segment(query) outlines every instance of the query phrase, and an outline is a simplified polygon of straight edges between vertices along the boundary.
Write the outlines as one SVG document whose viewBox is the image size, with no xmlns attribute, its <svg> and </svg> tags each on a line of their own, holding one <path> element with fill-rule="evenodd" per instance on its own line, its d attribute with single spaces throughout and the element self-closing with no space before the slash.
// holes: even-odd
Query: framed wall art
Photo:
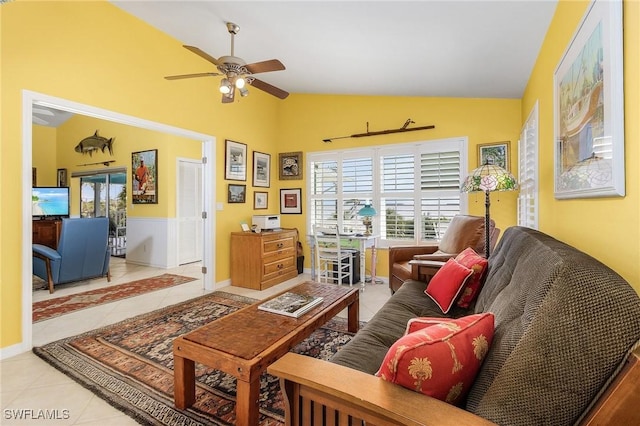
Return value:
<svg viewBox="0 0 640 426">
<path fill-rule="evenodd" d="M 246 203 L 246 185 L 232 184 L 228 184 L 228 203 Z"/>
<path fill-rule="evenodd" d="M 158 204 L 157 191 L 157 150 L 153 150 L 141 151 L 132 153 L 132 168 L 133 172 L 132 187 L 132 204 Z"/>
<path fill-rule="evenodd" d="M 268 154 L 256 151 L 253 151 L 253 187 L 270 187 L 270 154 Z"/>
<path fill-rule="evenodd" d="M 256 210 L 263 209 L 267 209 L 268 207 L 268 194 L 267 192 L 255 191 L 254 194 L 254 209 Z"/>
<path fill-rule="evenodd" d="M 57 169 L 57 186 L 60 187 L 67 187 L 68 185 L 67 169 L 65 168 L 59 168 L 61 169 Z"/>
<path fill-rule="evenodd" d="M 246 181 L 247 167 L 247 145 L 242 143 L 229 140 L 225 140 L 225 180 L 231 180 Z"/>
<path fill-rule="evenodd" d="M 280 210 L 281 214 L 302 214 L 301 195 L 301 188 L 293 188 L 291 189 L 280 189 Z"/>
<path fill-rule="evenodd" d="M 478 145 L 478 167 L 487 164 L 499 166 L 509 171 L 509 141 L 493 143 L 483 144 Z"/>
<path fill-rule="evenodd" d="M 557 199 L 613 196 L 625 196 L 623 75 L 622 2 L 597 0 L 591 3 L 558 65 L 554 74 L 554 194 Z"/>
<path fill-rule="evenodd" d="M 279 180 L 299 180 L 303 179 L 302 168 L 302 152 L 290 152 L 286 153 L 279 153 Z"/>
</svg>

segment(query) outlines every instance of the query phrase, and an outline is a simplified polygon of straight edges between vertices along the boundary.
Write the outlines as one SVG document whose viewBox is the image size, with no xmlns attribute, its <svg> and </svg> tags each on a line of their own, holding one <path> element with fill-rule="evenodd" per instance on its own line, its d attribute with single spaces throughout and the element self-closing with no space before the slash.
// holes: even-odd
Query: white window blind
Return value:
<svg viewBox="0 0 640 426">
<path fill-rule="evenodd" d="M 452 217 L 459 213 L 466 213 L 466 195 L 461 195 L 459 188 L 462 177 L 466 172 L 467 154 L 467 138 L 454 138 L 444 140 L 407 144 L 377 146 L 349 151 L 329 151 L 307 154 L 308 170 L 312 170 L 309 183 L 309 230 L 314 224 L 337 227 L 341 232 L 364 232 L 363 218 L 356 214 L 367 202 L 371 202 L 378 213 L 373 222 L 373 233 L 380 236 L 380 246 L 387 246 L 393 243 L 416 243 L 440 239 Z"/>
<path fill-rule="evenodd" d="M 538 104 L 537 101 L 525 124 L 520 135 L 519 148 L 519 177 L 518 181 L 519 185 L 518 206 L 518 225 L 538 229 L 538 154 Z"/>
</svg>

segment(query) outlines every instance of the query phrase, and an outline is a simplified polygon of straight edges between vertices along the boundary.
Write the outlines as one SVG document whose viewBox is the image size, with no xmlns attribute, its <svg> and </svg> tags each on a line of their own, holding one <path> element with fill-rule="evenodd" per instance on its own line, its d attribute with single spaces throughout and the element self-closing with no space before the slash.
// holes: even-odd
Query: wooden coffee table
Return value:
<svg viewBox="0 0 640 426">
<path fill-rule="evenodd" d="M 258 302 L 208 324 L 175 339 L 173 343 L 174 369 L 174 397 L 176 408 L 183 409 L 190 407 L 195 401 L 196 392 L 195 379 L 195 361 L 237 377 L 236 425 L 258 425 L 259 414 L 260 375 L 272 363 L 285 354 L 293 347 L 344 309 L 348 307 L 348 330 L 355 333 L 358 329 L 359 315 L 359 288 L 323 284 L 308 281 L 286 291 L 323 297 L 323 302 L 298 318 L 258 310 L 258 305 L 264 301 Z"/>
</svg>

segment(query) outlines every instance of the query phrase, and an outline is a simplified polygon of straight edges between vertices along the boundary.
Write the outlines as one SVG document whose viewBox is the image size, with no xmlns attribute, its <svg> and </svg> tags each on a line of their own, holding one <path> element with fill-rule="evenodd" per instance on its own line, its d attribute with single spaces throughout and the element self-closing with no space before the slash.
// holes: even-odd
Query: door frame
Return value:
<svg viewBox="0 0 640 426">
<path fill-rule="evenodd" d="M 202 155 L 209 160 L 203 164 L 203 209 L 208 213 L 203 225 L 203 266 L 208 271 L 203 276 L 204 290 L 213 290 L 215 285 L 215 251 L 216 243 L 215 226 L 216 218 L 214 204 L 216 197 L 215 175 L 216 171 L 216 138 L 213 136 L 163 124 L 68 100 L 23 89 L 22 94 L 22 242 L 22 318 L 21 322 L 22 338 L 17 354 L 32 350 L 32 270 L 31 190 L 32 182 L 31 174 L 32 166 L 32 118 L 34 105 L 44 106 L 123 124 L 192 139 L 202 142 Z"/>
</svg>

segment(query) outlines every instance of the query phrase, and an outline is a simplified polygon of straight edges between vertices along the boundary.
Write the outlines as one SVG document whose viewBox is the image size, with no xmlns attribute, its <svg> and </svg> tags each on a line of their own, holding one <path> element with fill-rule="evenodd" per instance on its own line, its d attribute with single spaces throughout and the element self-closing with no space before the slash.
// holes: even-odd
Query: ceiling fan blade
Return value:
<svg viewBox="0 0 640 426">
<path fill-rule="evenodd" d="M 212 72 L 207 72 L 205 73 L 201 73 L 187 74 L 181 75 L 165 76 L 164 78 L 168 80 L 173 80 L 191 78 L 201 77 L 212 76 L 219 76 L 223 74 Z"/>
<path fill-rule="evenodd" d="M 203 58 L 217 66 L 220 65 L 220 64 L 217 59 L 211 56 L 197 47 L 193 46 L 185 45 L 183 45 L 183 47 Z"/>
<path fill-rule="evenodd" d="M 222 94 L 222 103 L 233 103 L 234 101 L 235 90 L 231 90 L 231 92 L 227 94 Z"/>
<path fill-rule="evenodd" d="M 285 66 L 277 59 L 273 59 L 265 61 L 253 63 L 245 65 L 246 69 L 253 74 L 275 71 L 285 70 Z"/>
<path fill-rule="evenodd" d="M 289 93 L 283 90 L 263 81 L 254 78 L 252 82 L 250 83 L 252 86 L 257 88 L 272 95 L 281 99 L 284 99 L 288 97 Z"/>
</svg>

